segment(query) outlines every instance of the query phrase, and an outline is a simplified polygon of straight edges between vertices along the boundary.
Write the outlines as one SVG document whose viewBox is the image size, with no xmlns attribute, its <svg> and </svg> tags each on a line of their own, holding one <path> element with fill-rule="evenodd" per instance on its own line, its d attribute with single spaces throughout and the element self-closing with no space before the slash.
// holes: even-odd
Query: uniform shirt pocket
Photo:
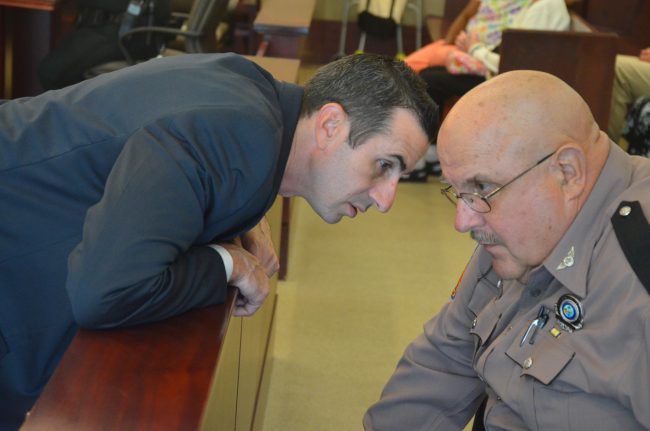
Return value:
<svg viewBox="0 0 650 431">
<path fill-rule="evenodd" d="M 470 333 L 478 337 L 478 342 L 477 347 L 486 343 L 493 332 L 501 316 L 495 308 L 494 298 L 497 292 L 495 285 L 483 279 L 479 282 L 477 287 L 467 306 L 470 311 L 474 314 L 475 318 L 470 329 Z"/>
<path fill-rule="evenodd" d="M 499 314 L 495 314 L 487 310 L 486 311 L 477 316 L 472 324 L 472 328 L 470 329 L 470 333 L 477 336 L 479 340 L 479 344 L 485 344 L 493 333 L 496 326 L 499 320 L 500 316 Z"/>
<path fill-rule="evenodd" d="M 560 373 L 575 356 L 575 352 L 556 340 L 555 338 L 547 334 L 540 334 L 533 346 L 526 343 L 522 346 L 517 343 L 513 343 L 506 352 L 506 355 L 522 367 L 521 376 L 527 375 L 546 385 L 550 384 Z"/>
<path fill-rule="evenodd" d="M 486 359 L 479 360 L 482 354 L 489 344 L 488 342 L 494 331 L 500 319 L 501 314 L 497 314 L 494 307 L 488 306 L 485 310 L 476 317 L 473 322 L 470 330 L 470 334 L 475 335 L 474 354 L 474 362 L 476 370 L 479 371 L 484 364 L 478 363 Z"/>
</svg>

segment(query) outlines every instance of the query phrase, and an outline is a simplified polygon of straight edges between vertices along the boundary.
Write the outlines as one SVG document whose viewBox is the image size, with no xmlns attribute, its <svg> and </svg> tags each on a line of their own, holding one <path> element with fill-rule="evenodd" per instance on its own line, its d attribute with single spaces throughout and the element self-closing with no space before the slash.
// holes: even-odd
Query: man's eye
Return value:
<svg viewBox="0 0 650 431">
<path fill-rule="evenodd" d="M 492 184 L 480 182 L 476 182 L 476 183 L 475 187 L 477 192 L 482 195 L 486 194 L 490 192 L 494 189 L 494 185 Z"/>
<path fill-rule="evenodd" d="M 386 172 L 391 170 L 393 167 L 393 163 L 387 160 L 382 160 L 379 160 L 379 167 L 382 172 Z"/>
</svg>

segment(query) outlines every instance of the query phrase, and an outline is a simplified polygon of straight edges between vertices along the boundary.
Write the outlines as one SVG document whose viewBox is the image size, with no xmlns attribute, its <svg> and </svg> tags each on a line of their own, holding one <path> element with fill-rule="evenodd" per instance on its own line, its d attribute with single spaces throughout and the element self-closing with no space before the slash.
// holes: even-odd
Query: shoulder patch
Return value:
<svg viewBox="0 0 650 431">
<path fill-rule="evenodd" d="M 650 295 L 650 292 L 650 252 L 650 226 L 638 201 L 622 201 L 611 218 L 612 225 L 619 243 L 623 252 L 635 273 Z"/>
</svg>

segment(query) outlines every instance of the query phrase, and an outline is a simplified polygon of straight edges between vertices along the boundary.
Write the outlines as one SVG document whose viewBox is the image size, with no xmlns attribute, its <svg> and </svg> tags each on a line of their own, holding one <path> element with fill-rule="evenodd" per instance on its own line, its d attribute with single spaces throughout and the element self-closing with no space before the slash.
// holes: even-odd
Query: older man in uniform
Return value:
<svg viewBox="0 0 650 431">
<path fill-rule="evenodd" d="M 627 155 L 599 130 L 588 107 L 578 94 L 557 78 L 541 72 L 521 71 L 502 74 L 468 93 L 449 114 L 439 133 L 439 155 L 447 186 L 442 191 L 456 206 L 455 228 L 469 233 L 479 244 L 448 304 L 425 326 L 424 333 L 408 347 L 377 404 L 370 408 L 364 419 L 365 430 L 458 430 L 464 427 L 484 401 L 484 413 L 477 418 L 490 430 L 578 430 L 649 429 L 650 425 L 650 274 L 650 228 L 646 218 L 650 211 L 650 160 Z"/>
</svg>

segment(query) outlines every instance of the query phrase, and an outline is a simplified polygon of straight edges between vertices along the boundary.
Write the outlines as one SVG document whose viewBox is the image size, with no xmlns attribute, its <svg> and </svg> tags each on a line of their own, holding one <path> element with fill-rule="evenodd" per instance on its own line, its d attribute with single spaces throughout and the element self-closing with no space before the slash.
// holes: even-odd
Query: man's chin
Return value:
<svg viewBox="0 0 650 431">
<path fill-rule="evenodd" d="M 329 224 L 336 224 L 341 220 L 344 215 L 336 211 L 331 211 L 326 208 L 321 207 L 313 205 L 309 200 L 308 202 L 314 212 L 324 221 Z"/>
<path fill-rule="evenodd" d="M 348 203 L 345 208 L 343 208 L 338 211 L 324 212 L 319 214 L 323 220 L 330 224 L 335 224 L 341 221 L 345 216 L 351 219 L 355 218 L 359 211 L 353 206 Z"/>
<path fill-rule="evenodd" d="M 506 248 L 499 244 L 480 244 L 484 249 L 487 253 L 491 255 L 494 261 L 499 260 L 507 260 L 511 257 L 508 252 Z"/>
<path fill-rule="evenodd" d="M 500 246 L 497 244 L 480 244 L 486 251 L 492 255 L 496 254 L 498 253 L 497 248 Z"/>
<path fill-rule="evenodd" d="M 336 224 L 336 223 L 340 222 L 344 215 L 340 214 L 319 214 L 319 215 L 326 223 L 331 224 Z"/>
<path fill-rule="evenodd" d="M 490 253 L 493 258 L 492 263 L 492 267 L 495 273 L 503 280 L 519 280 L 527 274 L 528 270 L 529 269 L 513 261 L 511 257 L 505 257 L 501 254 L 496 254 Z"/>
</svg>

